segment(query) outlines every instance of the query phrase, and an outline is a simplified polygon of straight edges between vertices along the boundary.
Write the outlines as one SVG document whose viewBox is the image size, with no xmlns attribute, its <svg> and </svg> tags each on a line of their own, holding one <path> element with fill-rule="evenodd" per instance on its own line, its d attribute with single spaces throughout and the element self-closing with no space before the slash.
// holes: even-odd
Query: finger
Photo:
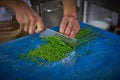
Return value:
<svg viewBox="0 0 120 80">
<path fill-rule="evenodd" d="M 43 20 L 39 20 L 37 24 L 37 29 L 34 31 L 37 33 L 41 32 L 45 27 L 42 21 Z"/>
<path fill-rule="evenodd" d="M 25 24 L 24 29 L 25 32 L 29 32 L 30 23 L 28 22 L 29 23 Z"/>
<path fill-rule="evenodd" d="M 35 33 L 36 27 L 36 21 L 33 22 L 32 20 L 31 25 L 29 29 L 29 34 L 31 34 Z"/>
<path fill-rule="evenodd" d="M 74 38 L 78 31 L 79 31 L 80 27 L 79 23 L 77 22 L 79 21 L 75 21 L 74 24 L 75 25 L 72 29 L 71 34 L 70 32 L 70 37 Z"/>
<path fill-rule="evenodd" d="M 24 29 L 25 24 L 24 26 L 24 24 L 20 24 L 20 28 L 23 29 Z"/>
<path fill-rule="evenodd" d="M 74 27 L 71 32 L 70 35 L 70 37 L 74 38 L 78 31 L 79 31 L 80 27 L 78 26 L 76 27 Z"/>
<path fill-rule="evenodd" d="M 34 31 L 37 33 L 41 32 L 44 28 L 44 27 L 38 24 L 37 27 L 38 28 Z"/>
<path fill-rule="evenodd" d="M 72 30 L 70 34 L 70 37 L 74 38 L 75 34 L 76 31 L 74 30 Z"/>
<path fill-rule="evenodd" d="M 60 25 L 60 31 L 63 35 L 65 32 L 65 31 L 68 21 L 67 19 L 63 18 Z"/>
<path fill-rule="evenodd" d="M 73 24 L 73 23 L 74 22 L 70 21 L 67 26 L 65 30 L 65 35 L 68 35 L 69 36 L 72 30 Z"/>
</svg>

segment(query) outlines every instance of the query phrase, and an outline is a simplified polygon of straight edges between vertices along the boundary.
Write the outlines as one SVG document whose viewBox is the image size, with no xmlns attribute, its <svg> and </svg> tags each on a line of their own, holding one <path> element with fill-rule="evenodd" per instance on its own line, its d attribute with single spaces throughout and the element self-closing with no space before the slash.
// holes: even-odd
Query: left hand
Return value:
<svg viewBox="0 0 120 80">
<path fill-rule="evenodd" d="M 79 31 L 80 27 L 78 21 L 75 17 L 71 16 L 64 16 L 62 19 L 61 23 L 60 24 L 60 31 L 61 33 L 71 37 L 74 38 L 78 31 Z"/>
</svg>

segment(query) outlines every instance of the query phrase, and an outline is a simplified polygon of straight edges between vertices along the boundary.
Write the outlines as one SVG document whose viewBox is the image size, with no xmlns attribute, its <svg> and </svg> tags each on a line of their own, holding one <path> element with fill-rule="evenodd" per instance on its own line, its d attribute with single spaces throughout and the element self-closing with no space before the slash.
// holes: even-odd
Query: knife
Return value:
<svg viewBox="0 0 120 80">
<path fill-rule="evenodd" d="M 75 47 L 76 43 L 76 39 L 70 37 L 62 34 L 58 32 L 48 28 L 46 28 L 46 29 L 42 31 L 39 35 L 41 37 L 45 37 L 54 36 L 60 39 L 64 42 L 69 46 L 71 47 Z"/>
</svg>

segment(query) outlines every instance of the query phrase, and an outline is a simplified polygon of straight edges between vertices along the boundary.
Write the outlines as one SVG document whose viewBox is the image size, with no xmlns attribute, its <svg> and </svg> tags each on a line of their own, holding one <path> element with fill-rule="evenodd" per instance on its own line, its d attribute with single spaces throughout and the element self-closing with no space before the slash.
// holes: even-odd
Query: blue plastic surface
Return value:
<svg viewBox="0 0 120 80">
<path fill-rule="evenodd" d="M 0 80 L 120 80 L 120 36 L 110 33 L 106 31 L 103 31 L 99 29 L 92 27 L 95 31 L 100 31 L 100 34 L 104 36 L 105 37 L 100 37 L 91 42 L 91 44 L 78 48 L 80 47 L 76 47 L 75 51 L 71 52 L 71 55 L 70 55 L 66 58 L 62 60 L 57 62 L 45 63 L 48 66 L 42 66 L 35 63 L 31 61 L 26 62 L 25 60 L 22 60 L 18 58 L 18 54 L 22 54 L 26 53 L 32 49 L 33 49 L 40 46 L 40 45 L 44 43 L 40 40 L 39 35 L 40 34 L 35 34 L 27 36 L 14 40 L 1 44 L 0 45 Z M 85 27 L 86 25 L 87 24 L 80 23 L 81 27 Z M 58 31 L 58 27 L 54 27 L 56 28 L 51 28 L 54 30 Z M 86 53 L 86 49 L 87 47 L 89 53 L 87 56 Z M 80 55 L 82 56 L 77 56 Z"/>
</svg>

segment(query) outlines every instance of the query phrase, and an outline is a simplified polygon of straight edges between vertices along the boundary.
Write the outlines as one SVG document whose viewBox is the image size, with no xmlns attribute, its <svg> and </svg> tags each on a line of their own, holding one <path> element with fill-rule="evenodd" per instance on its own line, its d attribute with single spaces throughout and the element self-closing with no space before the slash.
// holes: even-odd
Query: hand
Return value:
<svg viewBox="0 0 120 80">
<path fill-rule="evenodd" d="M 0 0 L 0 5 L 7 8 L 13 10 L 11 11 L 15 12 L 16 16 L 16 18 L 18 22 L 20 25 L 20 27 L 24 29 L 24 31 L 30 33 L 28 34 L 37 33 L 43 30 L 44 29 L 44 25 L 40 16 L 31 8 L 22 0 Z"/>
<path fill-rule="evenodd" d="M 33 9 L 29 7 L 29 6 L 24 3 L 25 4 L 21 4 L 23 5 L 19 7 L 15 10 L 16 16 L 16 18 L 17 20 L 20 25 L 20 27 L 24 29 L 24 31 L 29 33 L 30 34 L 37 33 L 43 30 L 44 29 L 44 25 L 42 20 L 40 16 L 36 13 L 35 14 L 35 10 L 34 12 Z"/>
<path fill-rule="evenodd" d="M 80 27 L 78 21 L 75 17 L 71 16 L 64 16 L 60 24 L 60 31 L 61 33 L 71 37 L 74 38 L 78 31 L 79 31 Z"/>
</svg>

